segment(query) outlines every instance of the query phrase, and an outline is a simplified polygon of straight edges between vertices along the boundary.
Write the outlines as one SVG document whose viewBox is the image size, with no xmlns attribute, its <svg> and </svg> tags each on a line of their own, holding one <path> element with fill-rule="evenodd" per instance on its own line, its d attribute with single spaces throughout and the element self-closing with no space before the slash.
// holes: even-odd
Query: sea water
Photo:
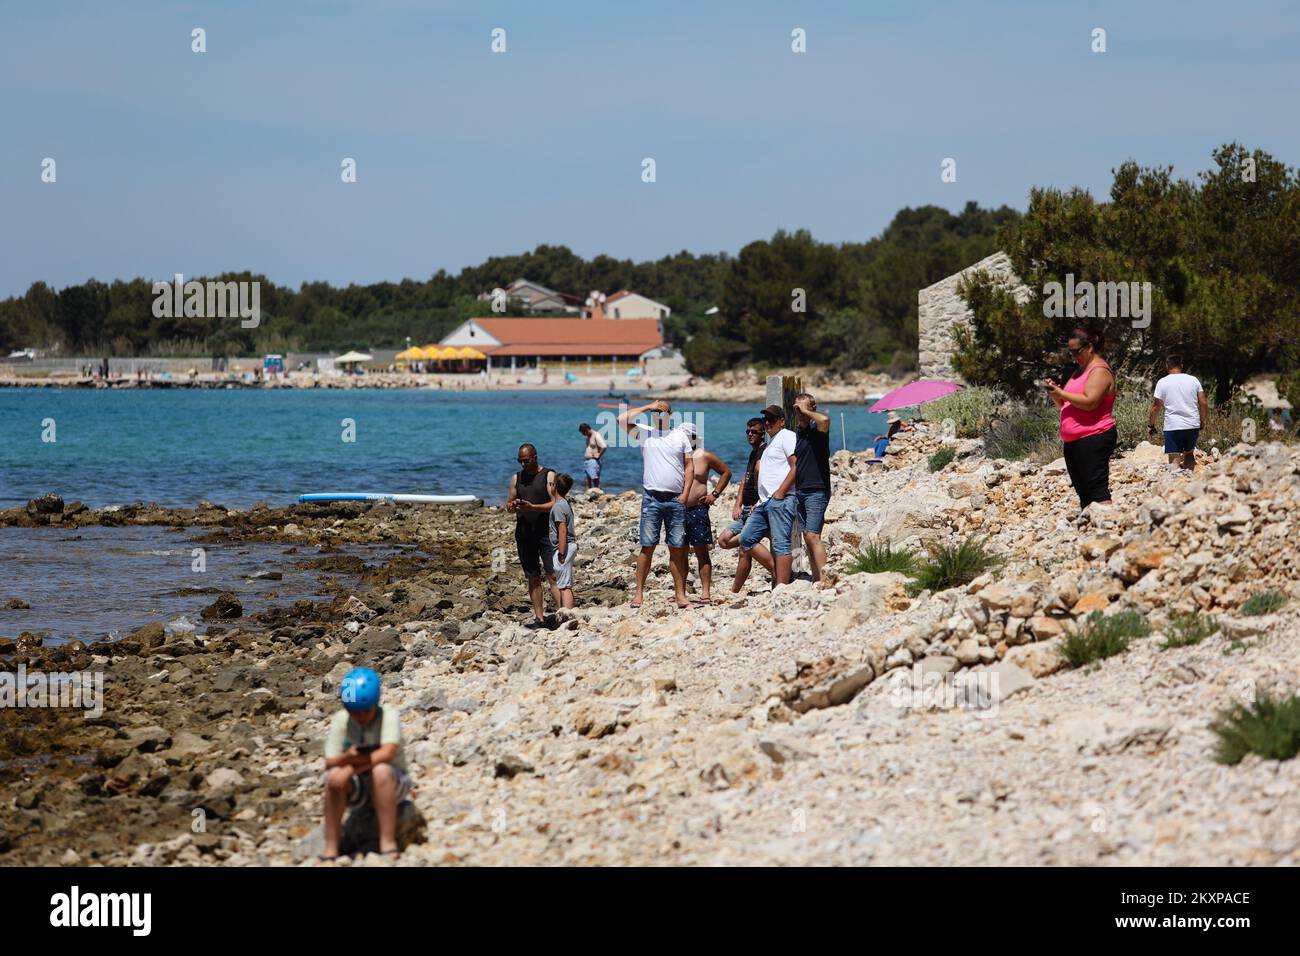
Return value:
<svg viewBox="0 0 1300 956">
<path fill-rule="evenodd" d="M 571 474 L 581 489 L 584 441 L 578 424 L 608 425 L 616 411 L 597 406 L 616 401 L 597 393 L 525 391 L 473 392 L 417 389 L 113 389 L 0 389 L 0 507 L 13 507 L 50 491 L 93 507 L 139 501 L 190 507 L 204 499 L 231 507 L 291 504 L 301 492 L 366 491 L 433 494 L 474 494 L 493 504 L 504 501 L 520 442 L 536 444 L 542 465 Z M 743 425 L 762 405 L 678 401 L 673 410 L 691 414 L 706 444 L 729 464 L 738 480 L 748 457 Z M 822 404 L 819 409 L 831 416 L 831 450 L 868 448 L 872 437 L 883 429 L 884 415 L 869 414 L 863 404 Z M 611 448 L 604 458 L 602 485 L 612 493 L 640 487 L 640 451 L 611 433 Z"/>
</svg>

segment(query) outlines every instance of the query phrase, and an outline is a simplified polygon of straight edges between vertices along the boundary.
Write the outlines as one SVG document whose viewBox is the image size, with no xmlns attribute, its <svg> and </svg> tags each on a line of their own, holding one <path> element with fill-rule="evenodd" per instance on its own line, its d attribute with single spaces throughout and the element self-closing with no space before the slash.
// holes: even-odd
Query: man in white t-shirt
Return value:
<svg viewBox="0 0 1300 956">
<path fill-rule="evenodd" d="M 1198 378 L 1182 372 L 1182 358 L 1176 355 L 1170 355 L 1167 362 L 1168 373 L 1156 383 L 1147 432 L 1154 437 L 1157 416 L 1164 410 L 1163 434 L 1165 451 L 1171 464 L 1176 464 L 1189 471 L 1195 469 L 1195 449 L 1200 430 L 1208 418 L 1208 403 Z"/>
<path fill-rule="evenodd" d="M 641 550 L 636 564 L 636 590 L 630 606 L 640 607 L 644 599 L 644 588 L 654 552 L 660 541 L 661 533 L 665 530 L 677 606 L 684 609 L 692 605 L 685 592 L 687 548 L 686 505 L 693 481 L 692 450 L 689 438 L 683 430 L 671 428 L 671 406 L 665 401 L 660 400 L 622 412 L 618 417 L 619 425 L 637 438 L 643 457 L 643 491 L 639 533 Z M 652 424 L 647 426 L 632 419 L 650 411 Z"/>
<path fill-rule="evenodd" d="M 769 538 L 775 569 L 776 585 L 786 584 L 791 581 L 792 561 L 791 535 L 796 511 L 796 500 L 790 493 L 796 477 L 796 434 L 785 428 L 785 412 L 780 406 L 771 405 L 761 413 L 768 436 L 768 440 L 758 464 L 758 500 L 741 532 L 740 547 L 743 553 L 750 554 L 765 536 Z"/>
</svg>

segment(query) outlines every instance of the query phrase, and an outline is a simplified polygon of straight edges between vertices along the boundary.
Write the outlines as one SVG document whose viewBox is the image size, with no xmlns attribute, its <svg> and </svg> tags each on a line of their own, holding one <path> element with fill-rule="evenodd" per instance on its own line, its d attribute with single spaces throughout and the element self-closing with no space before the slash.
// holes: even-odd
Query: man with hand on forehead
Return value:
<svg viewBox="0 0 1300 956">
<path fill-rule="evenodd" d="M 639 534 L 641 550 L 637 557 L 635 594 L 630 603 L 632 607 L 641 608 L 653 554 L 665 532 L 677 606 L 684 609 L 692 606 L 685 592 L 686 558 L 686 508 L 693 481 L 690 440 L 685 432 L 671 428 L 671 407 L 667 401 L 658 400 L 642 406 L 624 410 L 617 418 L 619 425 L 638 440 L 643 456 L 643 489 Z M 651 426 L 633 420 L 646 412 L 651 413 Z"/>
</svg>

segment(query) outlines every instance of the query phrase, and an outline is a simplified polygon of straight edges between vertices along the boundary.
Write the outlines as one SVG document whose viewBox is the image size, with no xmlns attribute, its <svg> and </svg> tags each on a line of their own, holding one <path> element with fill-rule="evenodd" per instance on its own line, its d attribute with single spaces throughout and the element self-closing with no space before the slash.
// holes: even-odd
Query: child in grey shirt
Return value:
<svg viewBox="0 0 1300 956">
<path fill-rule="evenodd" d="M 562 607 L 571 608 L 575 606 L 573 591 L 573 566 L 577 548 L 573 511 L 566 497 L 574 480 L 567 474 L 558 474 L 555 479 L 557 497 L 549 512 L 550 532 L 550 543 L 555 553 L 553 562 L 556 576 L 556 586 L 560 593 Z"/>
</svg>

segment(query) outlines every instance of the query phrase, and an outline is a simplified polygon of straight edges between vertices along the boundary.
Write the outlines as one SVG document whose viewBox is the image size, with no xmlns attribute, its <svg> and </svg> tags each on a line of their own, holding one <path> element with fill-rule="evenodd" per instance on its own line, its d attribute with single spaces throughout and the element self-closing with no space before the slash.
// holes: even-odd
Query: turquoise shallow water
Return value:
<svg viewBox="0 0 1300 956">
<path fill-rule="evenodd" d="M 581 488 L 583 441 L 576 428 L 583 420 L 598 428 L 616 413 L 596 407 L 604 395 L 567 392 L 457 392 L 410 390 L 130 390 L 0 389 L 0 507 L 10 507 L 51 491 L 94 507 L 142 500 L 187 507 L 203 499 L 238 508 L 262 501 L 275 505 L 291 503 L 300 492 L 353 490 L 416 493 L 472 493 L 496 504 L 504 498 L 519 442 L 535 442 L 544 465 L 571 473 Z M 674 409 L 693 415 L 706 444 L 738 471 L 745 464 L 744 422 L 758 410 L 747 405 L 679 402 Z M 883 424 L 884 415 L 872 415 L 861 405 L 822 406 L 832 417 L 832 451 L 841 448 L 841 411 L 849 448 L 863 449 Z M 602 484 L 613 492 L 639 487 L 641 463 L 637 448 L 612 447 L 606 457 Z M 345 418 L 355 422 L 355 442 L 342 441 Z M 56 442 L 41 440 L 52 418 Z"/>
</svg>

